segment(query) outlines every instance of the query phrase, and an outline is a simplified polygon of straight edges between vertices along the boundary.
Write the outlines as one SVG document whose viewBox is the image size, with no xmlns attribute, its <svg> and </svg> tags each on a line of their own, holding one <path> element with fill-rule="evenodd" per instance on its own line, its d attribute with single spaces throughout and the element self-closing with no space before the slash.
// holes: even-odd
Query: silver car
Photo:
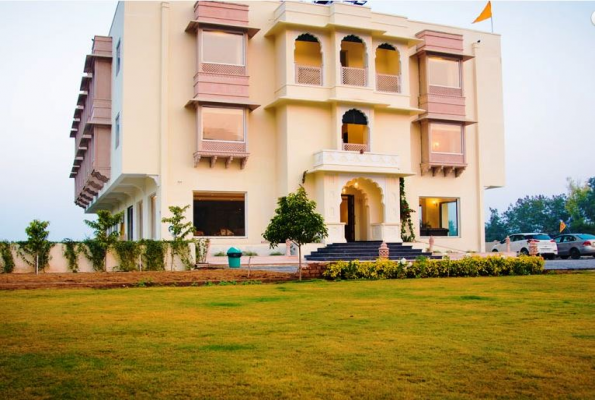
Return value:
<svg viewBox="0 0 595 400">
<path fill-rule="evenodd" d="M 595 258 L 595 235 L 578 233 L 564 234 L 554 238 L 558 248 L 558 254 L 561 258 L 566 259 L 570 257 L 573 259 L 578 259 L 582 256 L 586 256 L 591 255 Z"/>
</svg>

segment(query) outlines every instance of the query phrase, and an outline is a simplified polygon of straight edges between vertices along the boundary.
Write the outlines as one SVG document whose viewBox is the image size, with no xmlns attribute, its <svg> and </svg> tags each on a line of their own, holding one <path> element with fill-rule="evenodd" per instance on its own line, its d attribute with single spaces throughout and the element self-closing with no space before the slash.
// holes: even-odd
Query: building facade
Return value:
<svg viewBox="0 0 595 400">
<path fill-rule="evenodd" d="M 484 189 L 504 186 L 504 142 L 500 40 L 499 35 L 413 21 L 401 16 L 376 13 L 368 7 L 342 3 L 320 4 L 288 1 L 234 2 L 120 2 L 108 37 L 95 37 L 91 54 L 87 56 L 71 134 L 75 141 L 75 158 L 71 175 L 75 182 L 75 203 L 91 213 L 101 209 L 126 212 L 122 230 L 128 240 L 169 238 L 167 227 L 160 223 L 171 205 L 190 205 L 187 216 L 196 226 L 195 236 L 210 237 L 215 245 L 264 245 L 262 234 L 275 211 L 277 198 L 304 186 L 325 219 L 330 233 L 326 243 L 367 240 L 401 241 L 400 196 L 399 179 L 404 177 L 406 198 L 413 209 L 414 232 L 421 242 L 434 235 L 437 245 L 460 250 L 481 250 L 484 242 Z"/>
</svg>

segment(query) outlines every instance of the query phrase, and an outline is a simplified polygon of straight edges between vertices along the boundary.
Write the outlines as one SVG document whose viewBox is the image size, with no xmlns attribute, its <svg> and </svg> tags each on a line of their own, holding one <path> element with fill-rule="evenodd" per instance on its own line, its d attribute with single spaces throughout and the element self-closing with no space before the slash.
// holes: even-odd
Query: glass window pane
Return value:
<svg viewBox="0 0 595 400">
<path fill-rule="evenodd" d="M 203 107 L 201 115 L 202 117 L 202 134 L 204 140 L 241 141 L 244 141 L 244 111 L 241 109 Z"/>
<path fill-rule="evenodd" d="M 431 151 L 433 152 L 462 154 L 462 128 L 460 125 L 444 124 L 433 124 L 430 125 L 431 135 Z"/>
<path fill-rule="evenodd" d="M 419 202 L 420 230 L 420 236 L 428 237 L 429 236 L 460 236 L 458 220 L 459 201 L 454 198 L 434 198 L 420 197 Z"/>
<path fill-rule="evenodd" d="M 458 61 L 435 57 L 431 57 L 428 59 L 429 73 L 429 84 L 432 85 L 460 88 L 460 73 L 459 68 L 460 64 Z"/>
<path fill-rule="evenodd" d="M 233 194 L 221 193 L 195 193 L 194 197 L 193 220 L 194 226 L 196 227 L 195 236 L 245 236 L 245 195 L 242 193 Z"/>
<path fill-rule="evenodd" d="M 212 31 L 202 31 L 202 61 L 208 63 L 216 63 L 236 65 L 244 65 L 244 53 L 243 49 L 244 39 L 243 35 Z"/>
</svg>

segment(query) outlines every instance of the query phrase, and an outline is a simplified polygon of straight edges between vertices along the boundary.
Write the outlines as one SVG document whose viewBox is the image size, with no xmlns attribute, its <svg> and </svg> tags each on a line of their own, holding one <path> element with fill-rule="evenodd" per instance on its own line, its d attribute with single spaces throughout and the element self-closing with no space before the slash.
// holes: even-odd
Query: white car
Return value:
<svg viewBox="0 0 595 400">
<path fill-rule="evenodd" d="M 547 259 L 554 259 L 558 253 L 558 249 L 556 243 L 549 235 L 542 233 L 517 233 L 509 236 L 510 240 L 510 251 L 518 254 L 529 255 L 529 247 L 530 243 L 537 243 L 537 253 Z M 506 252 L 506 239 L 502 240 L 492 248 L 492 252 Z"/>
</svg>

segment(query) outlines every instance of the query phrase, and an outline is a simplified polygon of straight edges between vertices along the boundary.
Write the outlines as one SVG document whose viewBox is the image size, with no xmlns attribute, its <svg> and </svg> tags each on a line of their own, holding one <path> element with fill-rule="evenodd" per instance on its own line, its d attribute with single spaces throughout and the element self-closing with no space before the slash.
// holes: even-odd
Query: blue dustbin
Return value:
<svg viewBox="0 0 595 400">
<path fill-rule="evenodd" d="M 242 251 L 234 247 L 232 247 L 228 249 L 227 253 L 228 259 L 228 263 L 230 268 L 240 268 L 241 262 Z"/>
</svg>

